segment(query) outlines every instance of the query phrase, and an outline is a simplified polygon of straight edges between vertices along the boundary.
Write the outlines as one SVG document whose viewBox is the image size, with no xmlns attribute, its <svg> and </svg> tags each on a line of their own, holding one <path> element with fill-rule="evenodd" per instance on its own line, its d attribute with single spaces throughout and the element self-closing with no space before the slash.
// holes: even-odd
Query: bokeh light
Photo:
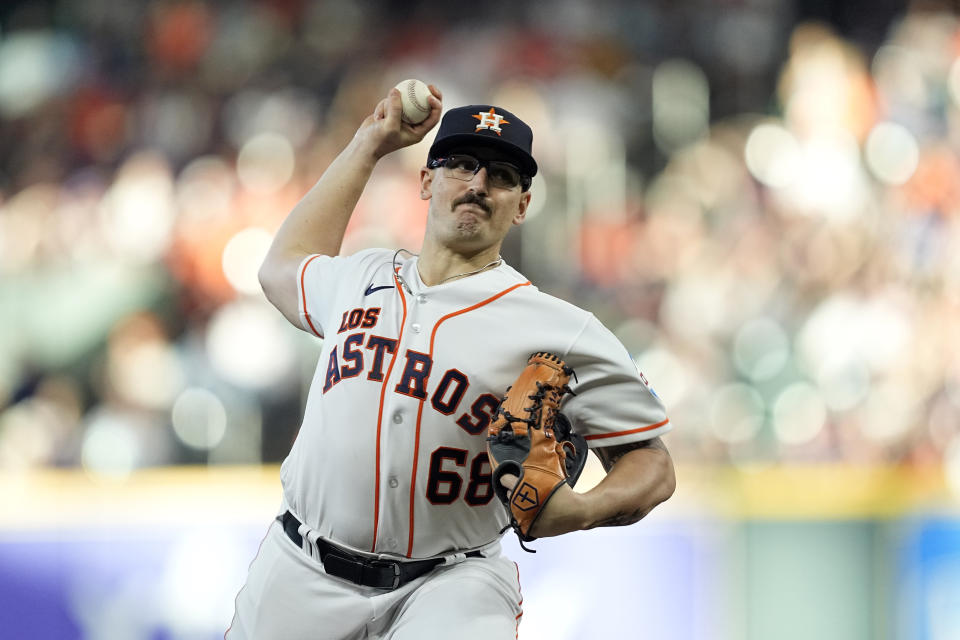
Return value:
<svg viewBox="0 0 960 640">
<path fill-rule="evenodd" d="M 773 188 L 785 188 L 798 178 L 801 160 L 801 150 L 799 144 L 791 132 L 783 126 L 776 123 L 766 122 L 753 127 L 745 144 L 745 163 L 753 176 L 766 185 Z"/>
<path fill-rule="evenodd" d="M 45 222 L 54 210 L 58 196 L 57 190 L 53 185 L 41 183 L 24 189 L 2 204 L 0 211 L 0 270 L 7 273 L 18 273 L 27 268 L 36 260 L 41 249 L 45 230 Z"/>
<path fill-rule="evenodd" d="M 123 416 L 106 411 L 99 411 L 88 418 L 89 423 L 84 435 L 81 458 L 82 464 L 86 471 L 95 477 L 116 481 L 125 480 L 141 462 L 140 444 L 132 431 L 132 426 L 125 421 Z"/>
<path fill-rule="evenodd" d="M 916 171 L 919 161 L 919 150 L 916 139 L 906 127 L 892 122 L 884 122 L 878 124 L 870 133 L 865 148 L 867 165 L 877 178 L 888 184 L 897 185 L 905 183 Z"/>
<path fill-rule="evenodd" d="M 895 44 L 885 44 L 877 50 L 872 63 L 873 74 L 879 87 L 884 94 L 894 96 L 905 104 L 921 108 L 928 101 L 928 90 L 921 71 L 922 63 L 917 52 L 910 48 Z"/>
<path fill-rule="evenodd" d="M 822 301 L 810 315 L 797 338 L 797 349 L 809 371 L 817 371 L 822 362 L 861 360 L 876 370 L 886 369 L 901 358 L 911 342 L 911 324 L 902 308 L 881 300 L 871 301 L 859 300 L 851 296 L 843 295 Z"/>
<path fill-rule="evenodd" d="M 41 465 L 50 460 L 54 443 L 50 433 L 45 424 L 44 416 L 34 402 L 21 402 L 8 408 L 0 414 L 0 469 L 20 469 L 24 470 Z"/>
<path fill-rule="evenodd" d="M 171 415 L 173 429 L 182 442 L 195 449 L 207 450 L 216 447 L 223 439 L 227 426 L 227 415 L 223 404 L 217 395 L 206 389 L 191 387 L 181 392 L 173 404 Z"/>
<path fill-rule="evenodd" d="M 746 376 L 757 381 L 770 379 L 775 376 L 784 368 L 790 356 L 788 335 L 779 323 L 768 317 L 761 317 L 750 320 L 739 329 L 734 340 L 734 361 L 738 369 Z"/>
<path fill-rule="evenodd" d="M 233 172 L 223 159 L 213 156 L 202 156 L 193 160 L 183 168 L 178 177 L 176 185 L 176 202 L 183 219 L 192 221 L 215 220 L 229 215 L 236 178 Z"/>
<path fill-rule="evenodd" d="M 240 293 L 248 295 L 260 295 L 261 290 L 257 274 L 272 241 L 272 235 L 267 231 L 261 228 L 246 228 L 238 232 L 229 240 L 224 248 L 222 262 L 224 275 L 233 287 Z"/>
<path fill-rule="evenodd" d="M 781 192 L 782 202 L 797 213 L 822 216 L 835 221 L 848 221 L 862 215 L 864 207 L 867 203 L 868 188 L 860 165 L 860 150 L 855 140 L 848 134 L 837 134 L 829 136 L 816 136 L 804 141 L 801 145 L 798 159 L 796 179 L 791 181 L 788 187 Z"/>
<path fill-rule="evenodd" d="M 228 136 L 235 146 L 241 148 L 259 135 L 267 133 L 274 134 L 288 141 L 293 147 L 300 147 L 306 143 L 314 132 L 319 112 L 317 97 L 304 89 L 288 88 L 280 91 L 270 92 L 253 89 L 242 90 L 233 95 L 225 106 L 224 117 Z"/>
<path fill-rule="evenodd" d="M 791 385 L 782 391 L 773 402 L 772 417 L 774 431 L 780 441 L 789 445 L 799 445 L 814 439 L 822 430 L 825 425 L 827 417 L 826 406 L 817 388 L 808 383 L 799 382 Z"/>
<path fill-rule="evenodd" d="M 686 60 L 669 60 L 660 64 L 654 71 L 652 88 L 653 104 L 653 131 L 654 137 L 661 149 L 670 152 L 686 146 L 705 135 L 710 115 L 709 88 L 706 76 L 696 64 Z"/>
<path fill-rule="evenodd" d="M 295 166 L 295 157 L 293 147 L 285 137 L 275 133 L 260 133 L 249 139 L 241 148 L 237 158 L 237 173 L 241 184 L 255 194 L 270 195 L 285 185 L 292 177 Z"/>
<path fill-rule="evenodd" d="M 133 263 L 148 263 L 158 259 L 169 245 L 174 220 L 173 189 L 169 168 L 165 160 L 156 154 L 144 152 L 127 160 L 104 198 L 101 209 L 101 220 L 107 240 L 118 257 Z"/>
<path fill-rule="evenodd" d="M 36 30 L 5 33 L 0 45 L 0 112 L 11 118 L 21 116 L 42 105 L 44 101 L 65 90 L 74 79 L 78 57 L 75 44 L 64 34 Z"/>
<path fill-rule="evenodd" d="M 727 443 L 739 443 L 747 441 L 755 437 L 764 425 L 766 406 L 762 396 L 752 387 L 742 384 L 730 384 L 719 389 L 714 393 L 710 417 L 711 431 L 716 438 Z"/>
<path fill-rule="evenodd" d="M 833 356 L 829 355 L 815 365 L 811 373 L 816 381 L 826 405 L 833 411 L 845 411 L 853 408 L 860 404 L 867 396 L 871 387 L 871 378 L 870 371 L 866 363 L 857 356 L 848 354 L 846 357 L 841 355 Z"/>
<path fill-rule="evenodd" d="M 265 389 L 281 383 L 292 375 L 296 358 L 285 321 L 274 309 L 261 302 L 239 300 L 221 307 L 211 320 L 206 339 L 207 350 L 212 366 L 223 379 L 244 388 Z"/>
<path fill-rule="evenodd" d="M 148 316 L 134 316 L 116 327 L 112 336 L 107 365 L 107 375 L 111 385 L 125 401 L 150 409 L 166 409 L 184 383 L 185 376 L 180 360 L 173 347 L 162 334 L 156 320 Z"/>
<path fill-rule="evenodd" d="M 861 407 L 862 419 L 859 424 L 862 432 L 868 439 L 882 443 L 893 443 L 904 437 L 916 422 L 917 416 L 917 397 L 910 387 L 903 381 L 889 380 L 873 387 Z"/>
</svg>

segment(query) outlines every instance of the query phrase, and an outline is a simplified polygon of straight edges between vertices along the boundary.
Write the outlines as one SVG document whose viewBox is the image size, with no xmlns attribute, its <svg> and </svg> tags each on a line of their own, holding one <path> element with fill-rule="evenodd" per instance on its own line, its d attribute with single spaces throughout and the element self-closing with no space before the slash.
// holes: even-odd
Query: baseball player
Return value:
<svg viewBox="0 0 960 640">
<path fill-rule="evenodd" d="M 499 538 L 515 519 L 498 497 L 488 446 L 492 425 L 509 426 L 498 406 L 524 366 L 554 366 L 570 384 L 531 383 L 536 406 L 556 405 L 603 463 L 608 475 L 592 490 L 579 494 L 564 480 L 552 485 L 534 521 L 523 524 L 522 541 L 596 527 L 633 524 L 672 494 L 675 481 L 671 459 L 659 436 L 671 428 L 663 407 L 621 343 L 592 314 L 541 292 L 498 255 L 506 233 L 523 222 L 532 197 L 529 188 L 538 166 L 531 155 L 532 131 L 519 117 L 495 105 L 473 105 L 449 110 L 444 116 L 419 177 L 421 199 L 429 201 L 426 230 L 419 256 L 393 248 L 364 250 L 349 256 L 338 255 L 347 223 L 379 158 L 422 139 L 441 119 L 441 92 L 431 85 L 431 114 L 417 126 L 401 121 L 401 94 L 394 88 L 362 123 L 355 136 L 290 214 L 277 233 L 259 274 L 266 296 L 295 327 L 324 339 L 299 434 L 282 467 L 283 503 L 249 569 L 227 638 L 424 640 L 429 638 L 492 639 L 517 637 L 522 601 L 517 566 L 501 554 Z M 523 509 L 537 490 L 511 491 L 526 474 L 519 464 L 497 480 L 501 491 Z"/>
</svg>

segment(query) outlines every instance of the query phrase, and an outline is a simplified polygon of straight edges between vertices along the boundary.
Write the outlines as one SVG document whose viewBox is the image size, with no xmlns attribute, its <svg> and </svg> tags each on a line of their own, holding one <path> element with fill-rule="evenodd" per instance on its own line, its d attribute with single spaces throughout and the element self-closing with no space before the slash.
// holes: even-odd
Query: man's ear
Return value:
<svg viewBox="0 0 960 640">
<path fill-rule="evenodd" d="M 432 196 L 432 182 L 434 175 L 434 170 L 423 166 L 420 170 L 420 196 L 421 200 L 429 200 Z"/>
<path fill-rule="evenodd" d="M 518 208 L 518 211 L 515 215 L 512 221 L 512 225 L 519 225 L 523 223 L 531 200 L 532 194 L 528 191 L 522 193 Z"/>
</svg>

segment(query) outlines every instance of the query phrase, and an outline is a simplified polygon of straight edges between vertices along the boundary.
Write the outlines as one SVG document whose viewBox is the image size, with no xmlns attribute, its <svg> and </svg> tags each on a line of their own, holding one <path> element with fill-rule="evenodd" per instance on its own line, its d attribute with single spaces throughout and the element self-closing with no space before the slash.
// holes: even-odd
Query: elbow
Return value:
<svg viewBox="0 0 960 640">
<path fill-rule="evenodd" d="M 264 258 L 258 270 L 258 280 L 262 290 L 268 298 L 291 277 L 290 270 L 293 264 L 293 260 L 286 260 L 271 250 Z"/>
<path fill-rule="evenodd" d="M 668 475 L 664 483 L 664 494 L 661 502 L 664 502 L 673 496 L 676 490 L 676 476 L 674 467 L 671 461 L 668 458 Z"/>
<path fill-rule="evenodd" d="M 286 274 L 267 258 L 262 264 L 258 272 L 258 281 L 266 299 L 275 306 L 278 306 L 278 302 L 282 299 L 283 286 L 288 277 L 282 277 Z"/>
<path fill-rule="evenodd" d="M 265 297 L 269 303 L 277 309 L 295 326 L 300 327 L 299 304 L 299 298 L 295 275 L 297 263 L 291 262 L 286 263 L 267 257 L 258 271 L 258 280 Z"/>
<path fill-rule="evenodd" d="M 658 456 L 658 460 L 654 464 L 658 467 L 653 486 L 648 490 L 644 504 L 635 512 L 635 516 L 630 522 L 636 522 L 647 516 L 654 508 L 668 500 L 674 494 L 676 487 L 676 478 L 672 461 L 668 453 L 664 452 L 662 456 Z"/>
<path fill-rule="evenodd" d="M 268 300 L 272 299 L 271 298 L 272 284 L 274 280 L 268 261 L 264 261 L 261 265 L 258 271 L 258 279 L 261 289 Z"/>
<path fill-rule="evenodd" d="M 268 292 L 270 287 L 271 277 L 268 261 L 265 260 L 261 265 L 258 271 L 258 280 L 261 288 L 265 295 L 269 296 Z"/>
<path fill-rule="evenodd" d="M 670 455 L 664 451 L 657 462 L 657 476 L 659 480 L 656 484 L 653 494 L 653 506 L 663 503 L 674 495 L 676 488 L 676 476 L 674 466 Z"/>
</svg>

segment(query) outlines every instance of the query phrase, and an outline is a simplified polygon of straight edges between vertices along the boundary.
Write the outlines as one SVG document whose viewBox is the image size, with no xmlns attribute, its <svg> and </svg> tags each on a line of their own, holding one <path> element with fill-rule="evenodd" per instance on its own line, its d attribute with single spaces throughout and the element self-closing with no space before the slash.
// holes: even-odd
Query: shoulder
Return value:
<svg viewBox="0 0 960 640">
<path fill-rule="evenodd" d="M 349 255 L 330 256 L 319 254 L 312 254 L 305 257 L 300 266 L 300 273 L 309 275 L 309 272 L 315 272 L 319 276 L 323 275 L 337 277 L 344 276 L 351 272 L 364 272 L 390 266 L 395 252 L 389 249 L 375 248 L 361 250 Z"/>
<path fill-rule="evenodd" d="M 568 301 L 554 295 L 544 292 L 531 282 L 523 275 L 505 263 L 502 271 L 506 282 L 525 285 L 517 287 L 514 298 L 518 303 L 523 305 L 531 311 L 540 314 L 547 312 L 557 314 L 557 319 L 568 319 L 584 325 L 593 314 Z"/>
<path fill-rule="evenodd" d="M 392 249 L 380 248 L 366 248 L 347 256 L 338 256 L 338 258 L 349 264 L 379 265 L 391 263 L 393 257 L 396 251 Z"/>
</svg>

